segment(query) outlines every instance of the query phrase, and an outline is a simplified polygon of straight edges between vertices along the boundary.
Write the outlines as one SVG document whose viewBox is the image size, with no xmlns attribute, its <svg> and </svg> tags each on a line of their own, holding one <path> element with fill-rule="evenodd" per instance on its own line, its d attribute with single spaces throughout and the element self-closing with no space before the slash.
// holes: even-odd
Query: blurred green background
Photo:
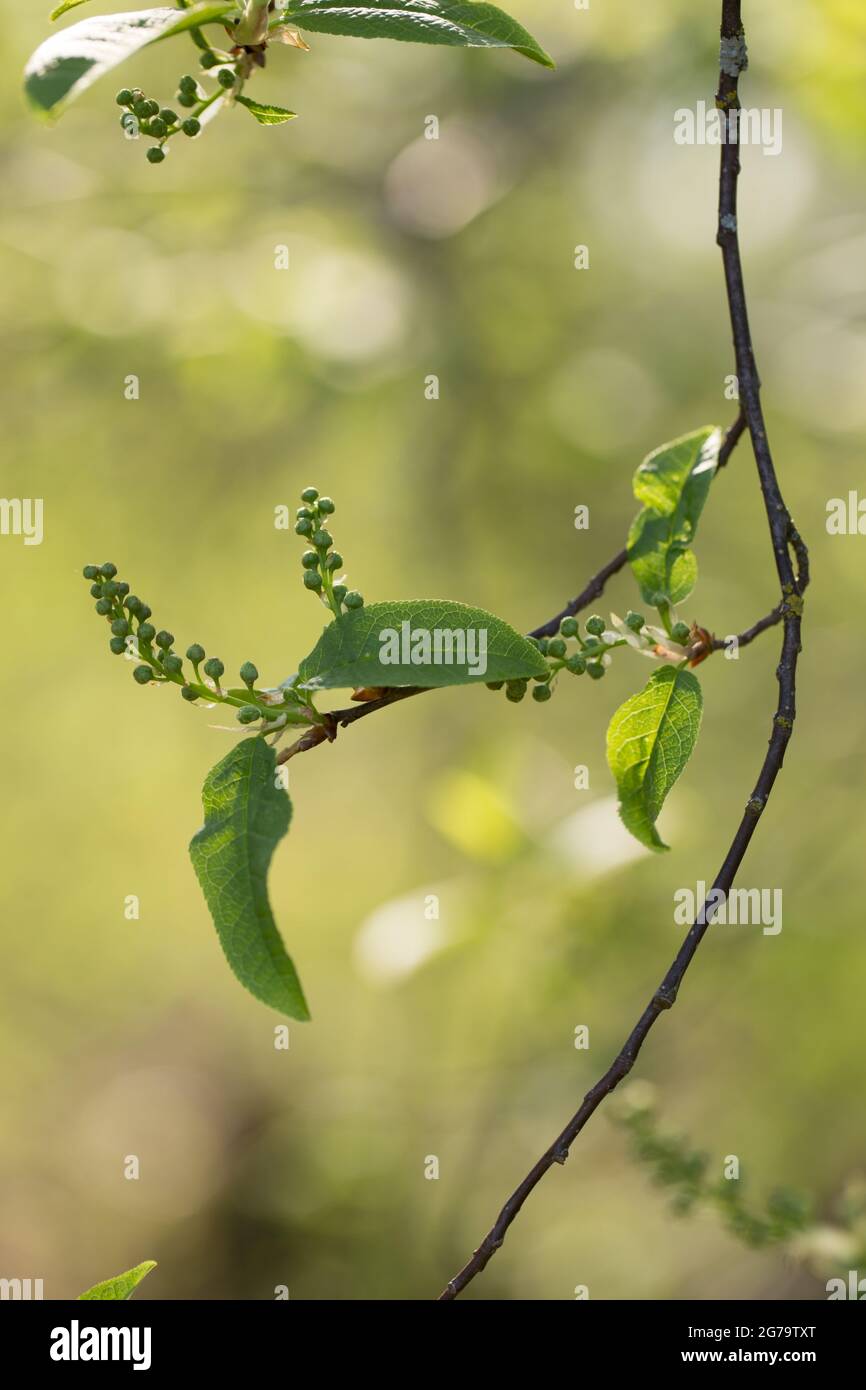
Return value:
<svg viewBox="0 0 866 1390">
<path fill-rule="evenodd" d="M 159 46 L 95 87 L 51 130 L 30 119 L 17 84 L 27 54 L 48 33 L 47 1 L 5 14 L 0 289 L 4 301 L 4 496 L 44 497 L 44 544 L 0 537 L 4 602 L 0 1144 L 0 1275 L 44 1277 L 46 1297 L 66 1297 L 147 1257 L 160 1261 L 140 1297 L 307 1299 L 429 1299 L 468 1257 L 508 1194 L 609 1063 L 678 947 L 672 892 L 715 874 L 764 754 L 774 700 L 778 635 L 701 667 L 706 715 L 696 756 L 661 817 L 672 853 L 652 858 L 619 831 L 603 749 L 608 716 L 651 670 L 626 653 L 601 684 L 572 681 L 546 707 L 477 691 L 445 691 L 369 719 L 290 767 L 295 823 L 271 870 L 273 906 L 315 1014 L 275 1051 L 274 1017 L 241 990 L 225 965 L 187 857 L 205 773 L 230 745 L 206 713 L 134 684 L 94 615 L 80 566 L 109 558 L 177 638 L 281 680 L 316 640 L 324 616 L 300 584 L 299 539 L 273 527 L 273 511 L 311 482 L 336 497 L 335 539 L 366 598 L 448 596 L 487 607 L 524 629 L 550 617 L 625 540 L 635 464 L 664 439 L 736 413 L 723 388 L 733 362 L 715 231 L 717 150 L 673 144 L 673 110 L 714 96 L 719 4 L 510 2 L 559 64 L 551 74 L 515 56 L 311 36 L 312 53 L 276 50 L 255 94 L 298 110 L 301 119 L 270 131 L 233 112 L 154 170 L 118 129 L 115 88 L 137 82 L 166 103 L 197 57 L 186 38 Z M 813 555 L 797 728 L 784 772 L 738 883 L 784 889 L 784 931 L 720 927 L 708 935 L 673 1014 L 660 1022 L 639 1062 L 664 1120 L 714 1156 L 737 1153 L 758 1205 L 777 1184 L 802 1188 L 830 1228 L 840 1193 L 864 1168 L 862 836 L 864 541 L 825 532 L 826 501 L 861 486 L 866 409 L 864 13 L 858 0 L 777 0 L 746 8 L 751 57 L 743 101 L 784 111 L 783 153 L 744 150 L 740 222 L 769 429 L 785 493 Z M 675 1222 L 604 1108 L 529 1203 L 471 1297 L 512 1299 L 627 1298 L 822 1298 L 821 1262 L 742 1249 L 709 1217 Z M 698 543 L 702 579 L 684 613 L 723 635 L 748 625 L 776 601 L 772 561 L 749 448 L 742 445 L 714 490 Z M 622 574 L 598 607 L 624 613 L 637 593 Z M 140 895 L 140 921 L 124 920 L 125 895 Z M 590 270 L 572 269 L 576 244 L 590 247 Z M 573 529 L 576 505 L 590 506 L 590 530 Z M 574 1050 L 576 1025 L 589 1025 L 590 1050 Z M 575 765 L 589 767 L 590 790 L 574 790 Z M 140 400 L 123 398 L 127 375 L 140 376 Z M 275 246 L 289 247 L 290 270 L 274 270 Z M 441 121 L 439 141 L 423 139 L 429 114 Z M 440 400 L 424 399 L 428 375 L 440 377 Z M 426 895 L 439 895 L 439 921 L 425 917 Z M 130 1154 L 140 1159 L 139 1181 L 122 1176 Z"/>
</svg>

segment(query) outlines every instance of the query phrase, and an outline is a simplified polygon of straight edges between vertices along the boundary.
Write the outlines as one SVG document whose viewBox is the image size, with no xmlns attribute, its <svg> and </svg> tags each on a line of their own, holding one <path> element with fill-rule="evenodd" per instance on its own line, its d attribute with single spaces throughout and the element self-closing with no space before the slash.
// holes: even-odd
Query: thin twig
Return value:
<svg viewBox="0 0 866 1390">
<path fill-rule="evenodd" d="M 327 716 L 329 727 L 327 733 L 316 739 L 306 735 L 278 754 L 277 763 L 282 764 L 298 753 L 308 751 L 325 741 L 333 741 L 338 727 L 345 728 L 367 716 L 401 701 L 429 691 L 434 687 L 395 687 L 386 690 L 378 698 L 367 700 L 352 707 L 331 711 Z M 623 548 L 592 577 L 581 592 L 552 617 L 531 631 L 528 636 L 538 638 L 557 634 L 562 619 L 578 614 L 602 594 L 608 581 L 626 565 L 628 558 L 627 550 Z M 719 452 L 717 468 L 724 467 L 746 428 L 745 417 L 742 410 L 726 433 Z M 745 641 L 753 640 L 763 628 L 758 625 L 758 630 L 745 637 Z M 714 650 L 719 649 L 723 644 L 714 645 Z"/>
<path fill-rule="evenodd" d="M 746 63 L 740 0 L 722 0 L 720 76 L 717 106 L 724 112 L 727 143 L 722 145 L 717 239 L 722 252 L 742 407 L 752 442 L 782 596 L 780 606 L 784 627 L 781 659 L 777 671 L 779 694 L 768 748 L 755 787 L 711 890 L 729 891 L 780 770 L 794 722 L 796 665 L 800 649 L 800 617 L 802 610 L 802 592 L 808 581 L 808 555 L 781 495 L 767 439 L 760 398 L 760 387 L 749 327 L 737 232 L 736 199 L 739 170 L 738 79 Z M 505 1235 L 530 1193 L 554 1164 L 564 1162 L 575 1139 L 601 1102 L 630 1071 L 653 1024 L 675 1002 L 680 985 L 707 929 L 707 915 L 703 908 L 685 938 L 676 957 L 611 1066 L 583 1100 L 577 1112 L 507 1200 L 492 1227 L 463 1269 L 449 1282 L 439 1301 L 452 1301 L 482 1271 L 503 1242 Z M 796 576 L 791 557 L 792 550 L 798 563 Z M 772 624 L 763 619 L 756 630 Z"/>
</svg>

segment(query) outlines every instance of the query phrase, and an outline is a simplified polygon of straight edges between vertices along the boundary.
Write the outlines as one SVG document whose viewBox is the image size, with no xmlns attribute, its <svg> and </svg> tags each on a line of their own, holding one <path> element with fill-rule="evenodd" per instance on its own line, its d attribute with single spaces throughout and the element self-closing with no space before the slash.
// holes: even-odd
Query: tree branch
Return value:
<svg viewBox="0 0 866 1390">
<path fill-rule="evenodd" d="M 767 751 L 752 794 L 711 890 L 729 892 L 780 770 L 794 723 L 796 667 L 799 654 L 802 592 L 808 581 L 808 555 L 781 495 L 769 447 L 760 398 L 760 383 L 753 351 L 739 248 L 736 214 L 737 185 L 739 173 L 738 80 L 747 62 L 741 15 L 741 0 L 723 0 L 722 11 L 718 107 L 724 114 L 726 141 L 722 146 L 719 191 L 718 243 L 722 253 L 743 415 L 751 437 L 782 597 L 777 611 L 784 624 L 781 659 L 777 669 L 778 701 Z M 449 1282 L 439 1301 L 452 1301 L 482 1271 L 503 1242 L 506 1233 L 531 1192 L 554 1163 L 564 1163 L 577 1136 L 603 1100 L 630 1071 L 649 1032 L 660 1015 L 674 1004 L 683 978 L 706 931 L 708 914 L 702 908 L 667 972 L 609 1069 L 585 1096 L 577 1112 L 507 1200 L 492 1227 L 463 1269 Z M 741 638 L 747 642 L 778 620 L 775 610 Z M 795 576 L 792 550 L 799 570 Z"/>
<path fill-rule="evenodd" d="M 364 701 L 349 708 L 332 711 L 325 715 L 325 725 L 316 726 L 278 754 L 276 761 L 279 766 L 298 753 L 308 751 L 326 741 L 333 741 L 339 728 L 344 728 L 371 714 L 411 697 L 428 692 L 433 687 L 395 687 L 385 691 L 377 698 Z M 623 548 L 592 577 L 583 590 L 555 615 L 531 631 L 528 636 L 539 638 L 556 634 L 563 618 L 577 615 L 604 592 L 607 581 L 624 567 L 628 559 L 627 549 Z M 746 428 L 746 420 L 742 410 L 728 430 L 720 448 L 717 469 L 725 466 Z M 740 639 L 740 645 L 746 644 L 771 624 L 763 619 L 764 626 L 758 625 Z M 724 647 L 724 642 L 714 642 L 713 651 Z"/>
</svg>

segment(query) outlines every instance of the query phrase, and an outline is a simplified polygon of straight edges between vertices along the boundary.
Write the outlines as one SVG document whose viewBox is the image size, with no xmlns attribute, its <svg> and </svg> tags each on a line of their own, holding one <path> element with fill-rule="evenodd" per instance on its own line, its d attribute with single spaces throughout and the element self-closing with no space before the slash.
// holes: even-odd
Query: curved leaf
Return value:
<svg viewBox="0 0 866 1390">
<path fill-rule="evenodd" d="M 115 1277 L 97 1284 L 80 1295 L 77 1301 L 98 1300 L 116 1300 L 125 1301 L 131 1298 L 136 1288 L 156 1265 L 156 1261 L 146 1261 Z"/>
<path fill-rule="evenodd" d="M 267 874 L 275 846 L 287 832 L 291 818 L 291 803 L 285 790 L 276 784 L 274 749 L 258 736 L 243 740 L 208 773 L 202 792 L 206 823 L 190 842 L 190 855 L 230 967 L 247 990 L 263 1002 L 294 1019 L 307 1020 L 310 1016 L 297 974 L 276 927 L 267 895 Z"/>
<path fill-rule="evenodd" d="M 705 427 L 663 446 L 647 456 L 636 471 L 633 484 L 635 496 L 645 505 L 632 524 L 628 539 L 629 560 L 645 601 L 656 607 L 682 602 L 692 590 L 697 578 L 697 561 L 690 548 L 716 467 L 722 436 L 717 427 Z"/>
<path fill-rule="evenodd" d="M 627 829 L 647 847 L 657 850 L 668 848 L 655 830 L 655 823 L 667 794 L 681 774 L 695 746 L 702 716 L 702 694 L 698 679 L 688 670 L 666 665 L 657 670 L 643 690 L 626 701 L 613 716 L 607 732 L 607 758 L 618 788 L 621 818 Z"/>
<path fill-rule="evenodd" d="M 479 0 L 361 0 L 289 0 L 289 4 L 278 12 L 275 23 L 289 22 L 310 31 L 363 38 L 385 38 L 413 42 L 454 46 L 509 48 L 547 67 L 554 67 L 552 59 L 523 27 L 496 6 Z"/>
<path fill-rule="evenodd" d="M 294 118 L 297 114 L 278 106 L 262 104 L 253 100 L 239 93 L 235 98 L 236 102 L 249 110 L 259 123 L 265 125 L 280 125 Z"/>
<path fill-rule="evenodd" d="M 70 10 L 77 7 L 82 4 L 87 2 L 87 0 L 62 0 L 51 13 L 49 17 L 51 21 L 55 21 Z"/>
<path fill-rule="evenodd" d="M 87 19 L 52 35 L 32 55 L 25 70 L 25 90 L 30 103 L 41 115 L 57 115 L 64 105 L 76 98 L 101 76 L 149 44 L 218 20 L 238 7 L 232 0 L 214 0 L 183 10 L 163 7 Z"/>
<path fill-rule="evenodd" d="M 537 648 L 508 624 L 481 609 L 455 602 L 417 600 L 374 604 L 344 614 L 326 627 L 312 652 L 300 664 L 298 676 L 305 688 L 393 687 L 398 686 L 440 687 L 530 677 L 544 674 L 548 667 Z"/>
</svg>

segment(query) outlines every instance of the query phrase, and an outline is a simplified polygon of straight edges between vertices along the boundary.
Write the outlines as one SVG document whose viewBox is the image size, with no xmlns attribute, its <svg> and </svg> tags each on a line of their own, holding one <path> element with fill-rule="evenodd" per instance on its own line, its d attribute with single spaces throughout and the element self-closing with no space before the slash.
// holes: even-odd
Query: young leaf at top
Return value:
<svg viewBox="0 0 866 1390">
<path fill-rule="evenodd" d="M 705 427 L 663 446 L 647 456 L 636 471 L 633 484 L 635 497 L 645 505 L 633 522 L 628 536 L 628 556 L 645 602 L 657 607 L 682 602 L 693 589 L 697 576 L 697 561 L 690 548 L 716 467 L 722 435 L 716 427 Z"/>
<path fill-rule="evenodd" d="M 689 670 L 666 665 L 656 671 L 644 689 L 625 702 L 614 714 L 607 732 L 607 760 L 617 784 L 621 817 L 626 827 L 641 843 L 654 850 L 668 849 L 655 829 L 655 823 L 667 795 L 682 772 L 695 746 L 700 726 L 703 700 L 699 682 Z"/>
<path fill-rule="evenodd" d="M 281 107 L 259 103 L 238 93 L 235 98 L 236 102 L 249 110 L 258 122 L 263 125 L 280 125 L 294 118 L 297 114 Z"/>
<path fill-rule="evenodd" d="M 300 682 L 307 689 L 396 686 L 440 687 L 526 678 L 546 674 L 548 668 L 538 649 L 509 625 L 485 611 L 456 602 L 419 600 L 371 604 L 345 613 L 326 627 L 311 653 L 299 665 Z"/>
<path fill-rule="evenodd" d="M 292 23 L 305 30 L 361 38 L 384 38 L 412 42 L 465 47 L 509 48 L 546 67 L 554 67 L 554 62 L 527 30 L 496 6 L 479 0 L 365 0 L 289 0 L 288 5 L 278 11 L 274 23 Z"/>
<path fill-rule="evenodd" d="M 209 772 L 203 787 L 204 827 L 191 839 L 190 855 L 230 967 L 245 988 L 264 1003 L 294 1019 L 306 1020 L 310 1017 L 300 982 L 276 927 L 267 895 L 267 874 L 275 846 L 288 831 L 292 805 L 285 790 L 275 784 L 275 750 L 259 736 L 243 740 Z"/>
<path fill-rule="evenodd" d="M 89 18 L 53 34 L 32 55 L 25 69 L 25 91 L 32 106 L 42 115 L 57 115 L 64 105 L 76 98 L 101 76 L 149 44 L 219 20 L 238 6 L 230 0 L 209 0 L 184 10 L 163 7 L 114 15 Z"/>
<path fill-rule="evenodd" d="M 77 1301 L 88 1300 L 114 1300 L 125 1301 L 130 1299 L 138 1285 L 156 1266 L 156 1261 L 146 1261 L 115 1277 L 97 1284 L 80 1295 Z"/>
</svg>

